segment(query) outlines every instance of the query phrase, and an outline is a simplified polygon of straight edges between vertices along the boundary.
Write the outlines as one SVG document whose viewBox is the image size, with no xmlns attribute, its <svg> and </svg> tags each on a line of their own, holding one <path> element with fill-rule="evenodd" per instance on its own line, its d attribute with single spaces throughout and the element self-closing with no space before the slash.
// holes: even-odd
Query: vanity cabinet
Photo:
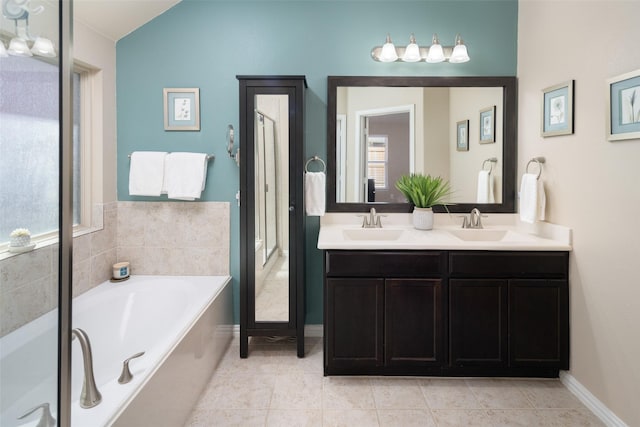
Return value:
<svg viewBox="0 0 640 427">
<path fill-rule="evenodd" d="M 439 251 L 326 251 L 325 259 L 325 374 L 378 374 L 382 372 L 401 374 L 410 373 L 417 369 L 426 374 L 438 369 L 444 360 L 443 284 L 442 277 L 446 264 L 446 253 Z"/>
<path fill-rule="evenodd" d="M 325 375 L 370 375 L 521 376 L 557 377 L 560 369 L 569 369 L 568 252 L 556 251 L 364 251 L 326 250 L 325 255 Z"/>
</svg>

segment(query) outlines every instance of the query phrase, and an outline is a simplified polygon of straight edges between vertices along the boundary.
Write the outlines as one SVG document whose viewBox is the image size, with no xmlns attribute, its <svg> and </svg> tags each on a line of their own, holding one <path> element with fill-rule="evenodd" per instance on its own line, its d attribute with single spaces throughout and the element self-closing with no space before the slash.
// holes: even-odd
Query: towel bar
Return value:
<svg viewBox="0 0 640 427">
<path fill-rule="evenodd" d="M 320 172 L 326 172 L 326 166 L 325 162 L 318 156 L 316 155 L 310 158 L 309 158 L 305 164 L 305 172 L 309 172 L 308 167 L 309 164 L 313 161 L 318 161 L 322 164 L 323 168 L 324 169 Z"/>
<path fill-rule="evenodd" d="M 208 161 L 209 161 L 215 158 L 215 155 L 211 154 L 207 154 L 206 159 Z M 132 153 L 130 153 L 129 155 L 128 153 L 128 158 L 131 159 Z M 168 154 L 170 154 L 169 152 Z"/>
<path fill-rule="evenodd" d="M 545 157 L 534 157 L 530 160 L 529 160 L 526 166 L 525 171 L 527 173 L 529 173 L 529 165 L 533 162 L 537 163 L 539 170 L 536 179 L 539 179 L 541 175 L 542 171 L 542 164 L 546 162 L 546 161 Z"/>
</svg>

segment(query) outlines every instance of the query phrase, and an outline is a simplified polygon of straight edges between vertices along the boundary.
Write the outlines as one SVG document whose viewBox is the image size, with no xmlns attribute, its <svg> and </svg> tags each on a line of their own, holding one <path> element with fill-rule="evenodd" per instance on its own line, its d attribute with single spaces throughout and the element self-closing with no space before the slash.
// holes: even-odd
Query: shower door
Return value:
<svg viewBox="0 0 640 427">
<path fill-rule="evenodd" d="M 44 2 L 37 19 L 29 20 L 29 11 L 19 8 L 20 2 L 4 0 L 0 18 L 0 42 L 7 46 L 12 38 L 29 32 L 50 39 L 55 47 L 55 57 L 15 56 L 0 57 L 0 272 L 0 397 L 0 426 L 35 425 L 48 410 L 58 426 L 69 427 L 70 411 L 68 380 L 69 343 L 68 335 L 70 303 L 72 203 L 72 125 L 71 114 L 72 74 L 68 55 L 71 36 L 71 1 Z M 24 233 L 16 229 L 29 229 L 31 243 L 10 242 L 10 235 Z"/>
</svg>

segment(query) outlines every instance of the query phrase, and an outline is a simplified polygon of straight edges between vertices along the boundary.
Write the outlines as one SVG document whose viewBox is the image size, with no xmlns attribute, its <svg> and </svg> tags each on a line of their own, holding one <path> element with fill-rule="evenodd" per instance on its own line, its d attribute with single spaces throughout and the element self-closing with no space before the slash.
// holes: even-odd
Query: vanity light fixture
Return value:
<svg viewBox="0 0 640 427">
<path fill-rule="evenodd" d="M 410 36 L 409 43 L 406 47 L 396 47 L 391 40 L 390 34 L 387 34 L 385 42 L 383 46 L 375 46 L 371 51 L 371 56 L 373 60 L 380 62 L 420 62 L 437 63 L 441 62 L 460 63 L 468 62 L 470 59 L 466 47 L 460 34 L 456 34 L 454 46 L 442 46 L 439 41 L 437 34 L 433 34 L 431 47 L 420 47 L 417 43 L 413 32 Z"/>
<path fill-rule="evenodd" d="M 34 8 L 29 7 L 30 0 L 2 0 L 2 13 L 5 18 L 10 20 L 14 20 L 15 28 L 15 36 L 10 41 L 7 50 L 4 46 L 4 42 L 0 41 L 0 57 L 5 57 L 9 55 L 26 57 L 36 55 L 44 57 L 55 57 L 56 53 L 52 41 L 43 37 L 32 38 L 29 32 L 29 14 L 36 15 L 44 11 L 44 7 L 40 5 Z M 30 48 L 28 42 L 33 42 Z"/>
</svg>

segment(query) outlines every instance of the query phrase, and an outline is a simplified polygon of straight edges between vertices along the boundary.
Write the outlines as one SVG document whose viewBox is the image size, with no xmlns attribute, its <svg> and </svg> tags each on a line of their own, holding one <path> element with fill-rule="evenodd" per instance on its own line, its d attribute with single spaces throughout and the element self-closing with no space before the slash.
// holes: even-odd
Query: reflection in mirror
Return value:
<svg viewBox="0 0 640 427">
<path fill-rule="evenodd" d="M 328 110 L 329 117 L 328 144 L 329 168 L 328 211 L 368 210 L 367 204 L 376 203 L 388 211 L 409 211 L 409 205 L 394 185 L 401 175 L 419 173 L 442 177 L 450 182 L 453 192 L 449 202 L 456 204 L 449 208 L 454 212 L 466 212 L 479 203 L 485 212 L 513 212 L 515 202 L 515 77 L 329 77 Z M 458 152 L 456 125 L 459 121 L 468 121 L 469 150 Z M 490 171 L 490 178 L 485 181 L 483 170 Z M 480 188 L 479 183 L 489 182 L 487 186 Z"/>
<path fill-rule="evenodd" d="M 289 145 L 288 140 L 288 95 L 256 95 L 255 128 L 255 229 L 255 321 L 288 321 L 289 294 L 288 231 L 289 227 L 288 204 L 288 162 Z"/>
<path fill-rule="evenodd" d="M 337 134 L 345 134 L 345 140 L 337 140 L 337 153 L 336 164 L 345 174 L 340 180 L 336 195 L 336 202 L 404 203 L 405 199 L 393 184 L 404 174 L 419 173 L 439 176 L 449 181 L 455 190 L 449 201 L 455 203 L 463 202 L 472 203 L 477 201 L 477 176 L 486 158 L 496 157 L 498 166 L 502 164 L 502 119 L 497 120 L 497 134 L 493 143 L 480 143 L 479 111 L 489 106 L 496 106 L 496 118 L 502 114 L 502 88 L 458 88 L 454 87 L 436 88 L 339 87 L 337 97 L 337 115 L 344 118 L 337 122 Z M 472 124 L 469 130 L 470 151 L 456 151 L 456 121 L 469 119 Z M 501 203 L 502 173 L 495 167 L 492 175 L 494 202 Z"/>
</svg>

